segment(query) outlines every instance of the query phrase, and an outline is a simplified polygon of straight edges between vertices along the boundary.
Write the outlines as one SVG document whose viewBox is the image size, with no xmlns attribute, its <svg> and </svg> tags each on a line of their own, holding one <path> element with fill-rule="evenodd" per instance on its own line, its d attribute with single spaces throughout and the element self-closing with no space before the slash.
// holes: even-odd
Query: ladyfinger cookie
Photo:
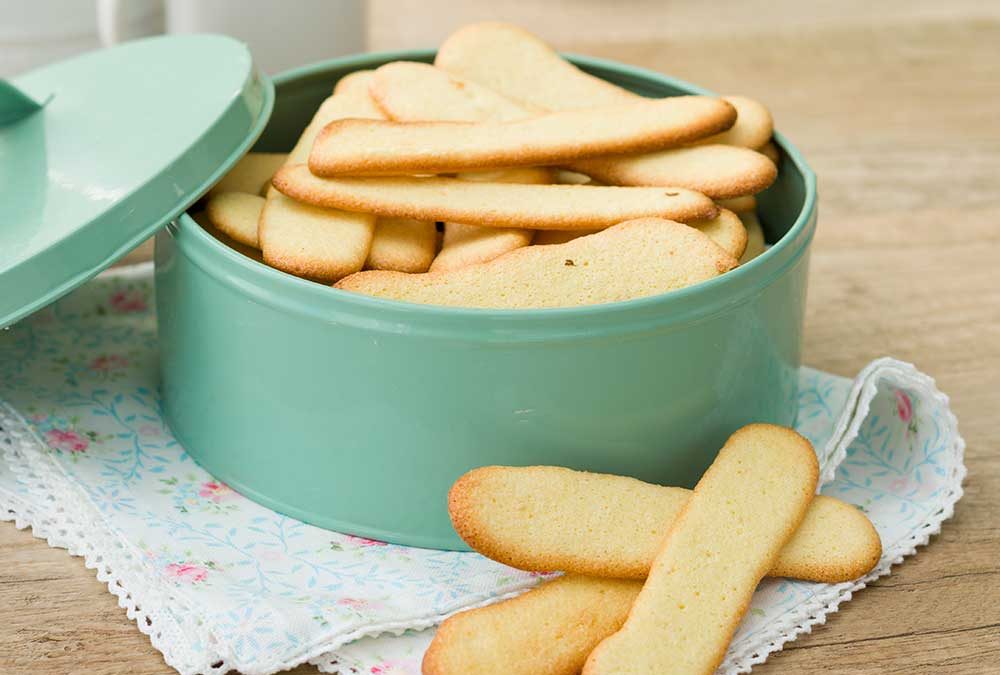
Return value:
<svg viewBox="0 0 1000 675">
<path fill-rule="evenodd" d="M 403 121 L 434 120 L 487 120 L 494 111 L 498 120 L 519 120 L 537 113 L 539 106 L 528 107 L 522 102 L 476 83 L 473 76 L 466 78 L 426 64 L 396 62 L 377 69 L 370 90 L 389 117 Z M 606 178 L 641 181 L 651 185 L 669 186 L 669 180 L 677 180 L 681 186 L 697 190 L 716 198 L 750 195 L 770 185 L 776 174 L 774 166 L 763 156 L 746 148 L 714 144 L 705 149 L 693 148 L 667 150 L 649 155 L 618 156 L 593 160 Z M 585 74 L 566 62 L 545 46 L 555 60 L 583 77 L 611 87 L 619 93 L 613 100 L 604 100 L 601 105 L 618 105 L 643 98 Z M 614 182 L 589 173 L 586 162 L 572 163 L 571 168 L 604 182 Z M 592 107 L 584 106 L 553 106 L 561 110 Z M 521 75 L 529 77 L 538 72 L 532 71 Z M 512 27 L 516 35 L 524 32 Z M 738 117 L 734 127 L 741 125 Z M 565 73 L 561 66 L 556 69 Z"/>
<path fill-rule="evenodd" d="M 257 194 L 253 194 L 238 192 L 221 192 L 210 197 L 206 203 L 205 213 L 212 225 L 231 238 L 246 246 L 259 249 L 257 233 L 257 227 L 261 212 L 265 203 L 265 199 Z"/>
<path fill-rule="evenodd" d="M 288 154 L 282 153 L 249 152 L 245 155 L 218 183 L 209 190 L 208 196 L 229 192 L 247 193 L 255 195 L 261 195 L 265 194 L 273 176 L 277 171 L 287 160 Z"/>
<path fill-rule="evenodd" d="M 719 664 L 760 580 L 775 563 L 781 550 L 800 525 L 814 496 L 819 474 L 817 458 L 809 441 L 790 429 L 766 424 L 751 424 L 733 433 L 700 481 L 669 530 L 622 628 L 596 646 L 583 667 L 583 675 L 658 673 L 664 675 L 711 675 Z"/>
<path fill-rule="evenodd" d="M 204 211 L 202 211 L 191 214 L 192 219 L 196 222 L 207 232 L 223 244 L 241 254 L 258 262 L 263 262 L 261 254 L 259 250 L 241 243 L 233 239 L 229 236 L 212 225 Z"/>
<path fill-rule="evenodd" d="M 568 575 L 545 583 L 517 597 L 496 604 L 459 613 L 443 622 L 423 658 L 422 672 L 426 675 L 578 675 L 590 651 L 603 639 L 620 628 L 643 584 L 637 581 L 593 578 Z"/>
<path fill-rule="evenodd" d="M 288 156 L 284 166 L 306 163 L 317 137 L 327 125 L 337 120 L 351 118 L 376 119 L 384 119 L 382 112 L 368 94 L 368 87 L 373 77 L 373 71 L 358 71 L 347 76 L 339 81 L 334 93 L 324 101 Z"/>
<path fill-rule="evenodd" d="M 445 222 L 441 248 L 430 267 L 430 271 L 435 272 L 452 270 L 492 260 L 508 252 L 531 244 L 535 231 L 531 229 L 487 227 L 451 222 Z M 525 167 L 518 169 L 510 169 L 501 171 L 464 173 L 458 175 L 459 179 L 481 182 L 503 182 L 529 184 L 548 184 L 552 182 L 552 170 L 539 167 Z"/>
<path fill-rule="evenodd" d="M 370 93 L 389 118 L 404 122 L 437 121 L 446 122 L 507 121 L 526 118 L 540 113 L 542 109 L 529 109 L 474 83 L 460 81 L 427 63 L 393 62 L 376 69 L 370 87 Z M 444 271 L 491 260 L 505 253 L 530 244 L 535 230 L 520 228 L 488 227 L 455 222 L 445 222 L 441 249 L 431 266 L 431 271 Z M 546 184 L 554 182 L 551 169 L 537 167 L 523 167 L 503 171 L 463 172 L 458 178 L 480 182 L 503 182 L 533 184 Z"/>
<path fill-rule="evenodd" d="M 439 48 L 434 64 L 450 73 L 479 83 L 517 101 L 551 110 L 611 106 L 633 99 L 636 95 L 613 84 L 585 73 L 559 56 L 549 45 L 528 31 L 511 24 L 487 21 L 465 25 L 450 35 Z"/>
<path fill-rule="evenodd" d="M 776 165 L 780 162 L 780 153 L 776 144 L 771 140 L 758 149 L 758 151 L 772 161 Z"/>
<path fill-rule="evenodd" d="M 369 91 L 373 77 L 373 70 L 359 70 L 344 75 L 336 84 L 333 90 L 333 94 L 344 94 L 362 99 Z"/>
<path fill-rule="evenodd" d="M 700 230 L 725 250 L 738 259 L 742 256 L 746 248 L 748 236 L 744 224 L 736 214 L 726 209 L 720 209 L 716 218 L 691 222 L 690 226 Z"/>
<path fill-rule="evenodd" d="M 574 231 L 560 230 L 543 230 L 537 232 L 532 242 L 533 245 L 542 245 L 563 244 L 583 236 L 593 234 L 601 230 L 578 230 Z"/>
<path fill-rule="evenodd" d="M 375 70 L 369 89 L 371 96 L 389 119 L 411 122 L 426 121 L 510 121 L 522 119 L 546 112 L 543 108 L 515 101 L 489 88 L 450 74 L 429 64 L 413 62 L 399 61 L 386 64 Z"/>
<path fill-rule="evenodd" d="M 764 155 L 746 148 L 720 144 L 677 148 L 639 155 L 600 157 L 575 161 L 571 167 L 606 184 L 633 186 L 678 186 L 699 191 L 715 199 L 732 198 L 757 193 L 769 186 L 776 179 L 777 171 L 775 165 Z"/>
<path fill-rule="evenodd" d="M 362 269 L 368 256 L 375 227 L 375 217 L 302 204 L 288 198 L 274 189 L 270 189 L 258 223 L 258 237 L 264 260 L 268 265 L 296 275 L 319 281 L 331 282 Z M 357 86 L 372 77 L 370 72 L 356 74 L 322 103 L 319 109 L 289 155 L 283 170 L 306 161 L 316 137 L 325 126 L 334 120 L 352 117 L 381 117 L 381 112 L 368 95 L 366 86 Z"/>
<path fill-rule="evenodd" d="M 464 26 L 447 38 L 438 51 L 435 65 L 451 74 L 484 86 L 522 105 L 555 110 L 613 106 L 644 97 L 584 72 L 564 59 L 544 41 L 520 27 L 500 22 L 482 22 Z M 736 108 L 739 117 L 733 127 L 707 142 L 724 143 L 750 148 L 758 148 L 768 141 L 773 130 L 773 121 L 769 110 L 761 103 L 748 97 L 735 95 L 722 97 Z"/>
<path fill-rule="evenodd" d="M 533 185 L 498 183 L 481 183 L 442 177 L 423 177 L 320 178 L 312 174 L 305 165 L 281 168 L 274 180 L 275 187 L 293 199 L 316 206 L 423 220 L 450 221 L 476 225 L 541 229 L 600 229 L 629 219 L 653 216 L 682 221 L 698 220 L 715 217 L 718 212 L 714 203 L 704 195 L 681 188 L 614 187 L 582 185 Z"/>
<path fill-rule="evenodd" d="M 720 208 L 725 208 L 739 214 L 749 211 L 754 211 L 757 207 L 757 201 L 755 196 L 749 195 L 728 199 L 721 199 L 716 201 Z"/>
<path fill-rule="evenodd" d="M 405 218 L 383 217 L 377 219 L 365 267 L 369 270 L 389 270 L 407 273 L 420 273 L 428 271 L 437 251 L 438 234 L 435 221 L 422 221 Z"/>
<path fill-rule="evenodd" d="M 617 563 L 613 576 L 638 569 L 643 579 L 661 538 L 648 535 L 659 526 L 667 527 L 692 494 L 684 489 L 653 486 L 629 478 L 591 474 L 555 467 L 483 467 L 467 474 L 480 498 L 491 518 L 505 520 L 501 547 L 525 552 L 546 569 L 569 569 L 566 576 L 546 582 L 516 598 L 458 614 L 448 619 L 440 628 L 423 660 L 427 672 L 442 675 L 457 673 L 550 673 L 556 675 L 576 675 L 594 646 L 620 628 L 642 587 L 642 581 L 600 577 L 578 575 L 578 560 L 590 562 L 606 557 L 610 551 L 625 551 L 642 541 L 646 550 L 634 566 Z M 816 496 L 793 538 L 786 543 L 768 574 L 837 584 L 869 573 L 882 554 L 878 534 L 858 509 L 833 498 Z M 511 504 L 511 510 L 497 514 L 497 504 Z M 553 501 L 538 502 L 538 494 L 550 495 Z M 529 541 L 520 540 L 520 534 L 529 529 Z M 495 520 L 489 527 L 494 535 L 498 530 Z M 523 527 L 528 516 L 533 526 Z M 510 559 L 494 558 L 511 565 Z M 569 499 L 572 509 L 563 508 Z M 492 555 L 474 544 L 481 553 Z M 588 563 L 582 569 L 594 571 Z"/>
<path fill-rule="evenodd" d="M 517 101 L 550 110 L 563 110 L 617 105 L 641 97 L 622 88 L 585 73 L 563 59 L 547 44 L 519 27 L 497 22 L 486 22 L 466 26 L 451 35 L 441 47 L 434 64 L 454 76 L 475 82 Z M 678 160 L 671 155 L 682 150 L 668 150 L 645 156 L 625 156 L 605 159 L 602 165 L 603 177 L 590 172 L 585 164 L 569 167 L 605 182 L 617 183 L 613 178 L 644 182 L 640 184 L 663 186 L 673 184 L 680 170 L 681 186 L 696 189 L 714 198 L 727 198 L 757 193 L 770 185 L 776 176 L 774 165 L 765 157 L 747 148 L 724 145 L 714 142 L 704 148 L 730 148 L 730 151 L 704 151 L 693 147 Z M 736 139 L 745 142 L 761 137 L 760 117 L 749 115 L 742 125 L 739 116 L 726 140 Z M 699 169 L 689 175 L 682 170 L 689 162 Z M 733 97 L 743 105 L 746 97 Z"/>
<path fill-rule="evenodd" d="M 583 158 L 659 150 L 691 142 L 731 127 L 736 118 L 735 108 L 721 99 L 702 96 L 679 96 L 661 99 L 642 99 L 608 108 L 558 111 L 507 122 L 406 122 L 358 119 L 339 120 L 327 125 L 315 142 L 309 160 L 310 171 L 319 176 L 439 173 L 520 166 L 564 164 Z"/>
<path fill-rule="evenodd" d="M 764 188 L 774 179 L 775 170 L 768 160 L 752 150 L 722 145 L 711 145 L 701 149 L 689 148 L 663 151 L 655 154 L 601 158 L 572 164 L 582 174 L 606 183 L 631 181 L 669 187 L 669 178 L 681 185 L 719 198 L 741 193 L 748 195 Z M 376 69 L 371 88 L 373 95 L 389 116 L 401 121 L 435 120 L 485 120 L 494 111 L 500 120 L 517 120 L 534 114 L 532 109 L 520 107 L 519 102 L 469 80 L 462 79 L 427 64 L 395 62 Z M 620 89 L 623 94 L 616 101 L 633 101 L 642 98 Z M 589 165 L 602 173 L 603 177 L 586 172 Z M 551 243 L 544 234 L 539 243 Z M 575 67 L 566 64 L 556 55 L 556 59 L 575 71 Z M 559 235 L 552 241 L 558 241 L 569 235 Z"/>
<path fill-rule="evenodd" d="M 319 207 L 295 201 L 277 191 L 268 197 L 261 216 L 261 225 L 258 230 L 264 262 L 273 267 L 318 282 L 331 282 L 349 275 L 362 269 L 370 250 L 375 223 L 375 215 Z"/>
<path fill-rule="evenodd" d="M 538 245 L 562 244 L 582 236 L 592 234 L 599 230 L 579 230 L 575 231 L 555 230 L 545 230 L 537 232 L 532 243 Z M 574 171 L 558 168 L 555 172 L 555 182 L 559 184 L 580 185 L 590 184 L 595 185 L 600 185 L 590 177 Z"/>
<path fill-rule="evenodd" d="M 773 119 L 769 110 L 763 104 L 756 100 L 745 96 L 724 96 L 724 100 L 733 105 L 737 112 L 737 122 L 728 130 L 698 141 L 694 144 L 725 144 L 754 149 L 759 148 L 769 141 L 773 132 Z"/>
<path fill-rule="evenodd" d="M 444 224 L 444 230 L 441 249 L 429 267 L 429 272 L 447 272 L 493 260 L 511 251 L 530 245 L 535 234 L 534 230 L 518 228 L 496 228 L 448 222 Z"/>
<path fill-rule="evenodd" d="M 514 309 L 575 306 L 619 301 L 666 292 L 712 278 L 733 268 L 737 261 L 700 231 L 682 224 L 657 218 L 644 218 L 625 222 L 598 233 L 560 245 L 521 248 L 488 262 L 447 272 L 411 275 L 389 272 L 360 272 L 336 283 L 336 288 L 408 302 L 467 307 Z"/>
<path fill-rule="evenodd" d="M 720 209 L 719 215 L 712 219 L 701 220 L 690 222 L 690 226 L 700 230 L 710 237 L 715 243 L 735 257 L 742 256 L 747 244 L 747 232 L 741 220 L 733 213 L 725 209 Z M 561 244 L 591 233 L 593 231 L 574 231 L 542 230 L 537 233 L 532 243 L 538 245 Z"/>
<path fill-rule="evenodd" d="M 763 253 L 766 249 L 765 237 L 762 226 L 755 211 L 749 211 L 739 214 L 739 216 L 745 227 L 747 232 L 747 246 L 740 258 L 740 265 L 748 262 Z"/>
<path fill-rule="evenodd" d="M 654 485 L 628 477 L 592 473 L 551 466 L 513 467 L 492 466 L 475 469 L 459 478 L 449 492 L 448 510 L 457 534 L 476 551 L 505 564 L 530 571 L 562 570 L 568 573 L 604 577 L 645 579 L 665 534 L 692 494 L 690 490 Z M 768 574 L 826 583 L 838 583 L 858 578 L 872 569 L 881 556 L 880 536 L 867 518 L 858 508 L 832 497 L 816 496 L 799 528 L 784 546 Z"/>
</svg>

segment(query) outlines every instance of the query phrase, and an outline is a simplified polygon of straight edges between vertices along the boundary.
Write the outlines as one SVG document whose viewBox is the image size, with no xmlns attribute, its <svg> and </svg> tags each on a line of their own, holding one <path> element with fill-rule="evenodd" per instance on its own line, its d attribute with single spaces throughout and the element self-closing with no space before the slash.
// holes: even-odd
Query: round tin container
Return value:
<svg viewBox="0 0 1000 675">
<path fill-rule="evenodd" d="M 778 181 L 758 199 L 770 249 L 751 262 L 713 280 L 662 295 L 618 303 L 561 309 L 502 311 L 414 305 L 348 293 L 286 275 L 225 247 L 184 214 L 156 238 L 156 278 L 164 410 L 171 428 L 187 451 L 207 470 L 247 496 L 278 511 L 323 527 L 401 544 L 448 549 L 466 548 L 451 529 L 446 508 L 447 489 L 460 474 L 476 466 L 547 464 L 628 475 L 663 484 L 692 486 L 732 431 L 749 422 L 794 423 L 809 251 L 816 221 L 816 179 L 795 148 L 776 133 L 782 157 Z M 347 73 L 399 59 L 431 61 L 433 51 L 373 54 L 330 61 L 277 76 L 275 110 L 256 150 L 288 150 L 336 81 Z M 657 73 L 593 58 L 569 57 L 584 70 L 642 94 L 658 96 L 705 91 Z"/>
</svg>

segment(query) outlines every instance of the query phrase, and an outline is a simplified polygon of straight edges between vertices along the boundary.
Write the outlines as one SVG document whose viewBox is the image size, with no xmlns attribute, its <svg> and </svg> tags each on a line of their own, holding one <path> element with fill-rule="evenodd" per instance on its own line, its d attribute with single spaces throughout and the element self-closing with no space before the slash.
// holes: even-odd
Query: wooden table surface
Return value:
<svg viewBox="0 0 1000 675">
<path fill-rule="evenodd" d="M 806 329 L 805 362 L 848 377 L 877 356 L 890 355 L 912 362 L 933 376 L 951 398 L 968 446 L 966 494 L 940 535 L 888 577 L 867 588 L 811 633 L 786 646 L 754 673 L 1000 673 L 1000 228 L 1000 3 L 965 2 L 953 3 L 769 3 L 769 10 L 740 3 L 576 2 L 451 3 L 440 0 L 373 3 L 369 44 L 374 49 L 432 45 L 460 23 L 488 16 L 521 22 L 563 49 L 617 59 L 670 73 L 725 93 L 749 93 L 770 105 L 778 125 L 804 152 L 820 177 L 820 225 L 813 251 Z M 6 524 L 0 526 L 0 673 L 166 673 L 171 671 L 83 563 Z"/>
</svg>

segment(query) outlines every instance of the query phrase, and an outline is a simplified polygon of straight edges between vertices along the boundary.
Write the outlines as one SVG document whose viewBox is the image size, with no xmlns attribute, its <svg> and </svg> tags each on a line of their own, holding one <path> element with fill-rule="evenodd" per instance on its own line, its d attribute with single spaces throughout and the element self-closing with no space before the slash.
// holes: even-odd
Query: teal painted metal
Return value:
<svg viewBox="0 0 1000 675">
<path fill-rule="evenodd" d="M 772 248 L 757 259 L 717 279 L 668 294 L 607 305 L 548 310 L 496 311 L 412 305 L 347 293 L 289 276 L 246 258 L 220 244 L 185 215 L 157 238 L 157 285 L 164 406 L 172 429 L 197 462 L 241 492 L 279 511 L 323 527 L 409 545 L 461 550 L 446 514 L 448 486 L 465 470 L 487 464 L 551 464 L 630 475 L 664 484 L 693 485 L 732 430 L 752 421 L 794 423 L 809 249 L 816 222 L 816 179 L 794 147 L 778 134 L 782 155 L 780 178 L 759 200 Z M 276 109 L 257 149 L 287 150 L 339 76 L 396 59 L 431 60 L 429 51 L 368 55 L 323 63 L 278 77 Z M 584 69 L 650 96 L 702 90 L 665 76 L 596 59 L 574 57 Z"/>
<path fill-rule="evenodd" d="M 0 79 L 0 126 L 7 126 L 23 119 L 42 109 L 43 105 L 27 95 L 8 81 Z"/>
<path fill-rule="evenodd" d="M 0 127 L 0 201 L 4 211 L 0 237 L 0 326 L 8 325 L 67 293 L 115 261 L 187 209 L 242 156 L 263 130 L 273 105 L 273 85 L 256 74 L 247 46 L 228 37 L 207 35 L 150 38 L 91 53 L 28 73 L 0 87 L 0 116 L 7 122 Z M 44 103 L 44 107 L 32 109 L 31 100 Z"/>
</svg>

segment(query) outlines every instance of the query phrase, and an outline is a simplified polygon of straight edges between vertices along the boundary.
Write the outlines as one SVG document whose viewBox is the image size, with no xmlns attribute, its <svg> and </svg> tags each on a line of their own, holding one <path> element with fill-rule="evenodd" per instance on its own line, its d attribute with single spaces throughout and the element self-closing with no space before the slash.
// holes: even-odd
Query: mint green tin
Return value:
<svg viewBox="0 0 1000 675">
<path fill-rule="evenodd" d="M 758 198 L 770 248 L 764 255 L 717 279 L 665 295 L 605 305 L 550 310 L 494 311 L 413 305 L 351 294 L 290 276 L 249 259 L 221 244 L 184 214 L 156 237 L 156 277 L 164 410 L 173 432 L 197 463 L 244 494 L 280 512 L 323 527 L 401 544 L 448 549 L 465 548 L 450 526 L 445 503 L 450 484 L 467 469 L 488 464 L 549 464 L 628 475 L 668 485 L 693 485 L 732 431 L 749 422 L 794 423 L 810 243 L 816 225 L 816 181 L 798 151 L 778 133 L 781 161 L 778 182 Z M 336 81 L 345 74 L 400 59 L 431 61 L 432 51 L 375 54 L 339 59 L 277 76 L 274 112 L 255 149 L 273 151 L 288 150 Z M 583 69 L 643 94 L 660 96 L 704 90 L 656 73 L 593 58 L 571 57 Z"/>
</svg>

